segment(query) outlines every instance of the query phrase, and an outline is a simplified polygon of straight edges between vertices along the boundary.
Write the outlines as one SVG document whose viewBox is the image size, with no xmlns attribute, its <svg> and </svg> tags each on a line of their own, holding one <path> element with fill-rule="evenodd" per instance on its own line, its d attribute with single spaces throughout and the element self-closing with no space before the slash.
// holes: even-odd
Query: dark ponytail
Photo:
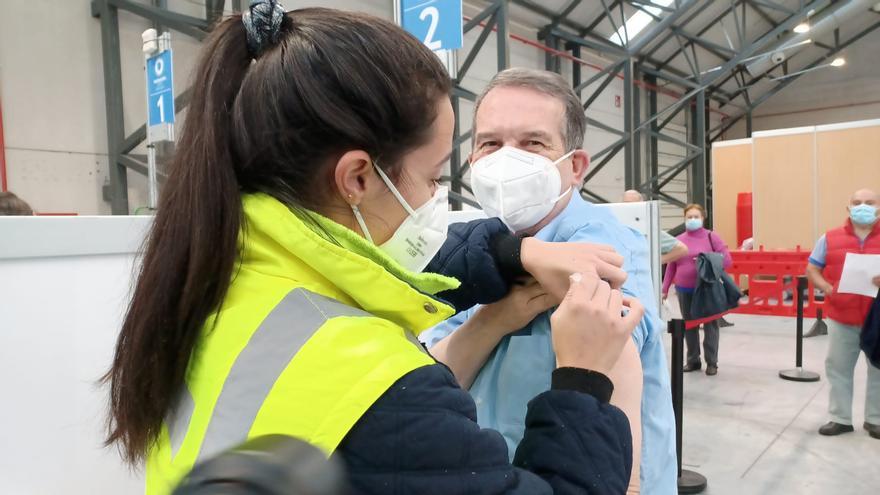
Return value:
<svg viewBox="0 0 880 495">
<path fill-rule="evenodd" d="M 158 437 L 163 420 L 179 395 L 191 355 L 206 320 L 222 303 L 236 268 L 242 219 L 241 193 L 262 191 L 297 209 L 319 209 L 328 201 L 331 159 L 355 148 L 383 158 L 383 166 L 393 167 L 403 154 L 426 141 L 439 98 L 449 95 L 450 81 L 437 57 L 391 22 L 365 15 L 326 9 L 304 9 L 286 14 L 271 45 L 254 54 L 240 15 L 219 22 L 207 41 L 194 74 L 192 97 L 170 174 L 165 184 L 132 299 L 121 330 L 112 367 L 105 377 L 110 384 L 109 444 L 119 444 L 126 460 L 134 464 L 143 459 Z"/>
<path fill-rule="evenodd" d="M 202 324 L 223 298 L 233 271 L 241 214 L 240 194 L 229 146 L 231 120 L 227 116 L 250 63 L 244 27 L 233 19 L 219 24 L 210 36 L 192 86 L 193 93 L 169 178 L 165 184 L 155 222 L 149 237 L 135 291 L 121 330 L 112 367 L 109 373 L 111 421 L 108 443 L 119 442 L 127 461 L 135 464 L 158 434 L 161 422 L 184 378 L 190 355 Z"/>
</svg>

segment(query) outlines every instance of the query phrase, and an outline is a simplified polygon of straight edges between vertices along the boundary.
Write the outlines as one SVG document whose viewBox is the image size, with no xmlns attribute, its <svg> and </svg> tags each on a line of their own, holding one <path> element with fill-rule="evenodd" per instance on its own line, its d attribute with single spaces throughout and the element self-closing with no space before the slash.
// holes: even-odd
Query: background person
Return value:
<svg viewBox="0 0 880 495">
<path fill-rule="evenodd" d="M 729 268 L 732 264 L 732 259 L 727 246 L 719 236 L 703 227 L 706 215 L 705 209 L 699 204 L 689 204 L 684 209 L 686 232 L 676 237 L 688 247 L 688 255 L 667 266 L 662 289 L 663 299 L 667 297 L 669 288 L 674 284 L 678 295 L 682 316 L 687 320 L 692 319 L 690 308 L 697 281 L 696 257 L 702 253 L 712 252 L 721 253 L 724 258 L 723 268 Z M 703 344 L 707 366 L 706 375 L 713 376 L 717 374 L 719 338 L 720 340 L 718 320 L 703 324 L 704 338 Z M 685 332 L 687 352 L 687 362 L 684 368 L 685 372 L 699 371 L 702 367 L 699 330 L 696 328 Z"/>
<path fill-rule="evenodd" d="M 849 217 L 843 226 L 827 231 L 817 242 L 809 258 L 806 274 L 816 287 L 824 292 L 828 331 L 830 341 L 825 363 L 828 380 L 830 384 L 829 405 L 830 421 L 819 429 L 819 434 L 831 436 L 854 431 L 852 417 L 853 385 L 854 369 L 860 353 L 860 332 L 870 310 L 872 298 L 863 295 L 837 293 L 846 253 L 874 254 L 880 256 L 880 224 L 877 211 L 880 200 L 874 191 L 862 189 L 853 194 L 847 207 Z M 880 439 L 880 370 L 868 361 L 864 427 L 872 437 Z M 880 288 L 880 273 L 871 280 Z"/>
<path fill-rule="evenodd" d="M 551 322 L 559 362 L 552 374 L 552 389 L 531 400 L 524 439 L 512 466 L 500 434 L 477 426 L 474 403 L 446 368 L 435 361 L 416 340 L 417 334 L 450 316 L 454 309 L 433 295 L 456 287 L 456 280 L 421 271 L 446 239 L 448 207 L 444 187 L 437 184 L 451 148 L 454 117 L 449 99 L 451 81 L 436 55 L 392 22 L 362 14 L 310 7 L 287 13 L 275 1 L 257 1 L 243 14 L 217 23 L 202 49 L 186 119 L 107 378 L 110 385 L 109 444 L 116 444 L 132 465 L 146 461 L 147 494 L 167 493 L 192 466 L 248 439 L 273 433 L 299 438 L 344 461 L 353 491 L 360 493 L 620 493 L 625 490 L 632 464 L 632 445 L 626 416 L 608 402 L 614 388 L 607 376 L 644 312 L 638 301 L 627 301 L 593 272 L 571 277 L 569 290 Z"/>
<path fill-rule="evenodd" d="M 0 192 L 0 216 L 32 216 L 34 213 L 32 209 L 28 204 L 13 193 L 8 191 L 4 192 Z"/>
</svg>

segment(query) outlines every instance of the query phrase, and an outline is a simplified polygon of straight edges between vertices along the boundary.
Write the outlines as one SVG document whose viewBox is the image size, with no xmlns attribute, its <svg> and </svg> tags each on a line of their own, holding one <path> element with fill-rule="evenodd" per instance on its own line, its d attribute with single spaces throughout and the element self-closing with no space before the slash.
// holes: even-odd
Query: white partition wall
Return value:
<svg viewBox="0 0 880 495">
<path fill-rule="evenodd" d="M 0 492 L 14 494 L 63 494 L 88 495 L 101 493 L 136 494 L 143 492 L 142 474 L 125 468 L 115 450 L 102 448 L 107 392 L 97 381 L 108 369 L 122 314 L 129 298 L 136 252 L 150 223 L 150 217 L 0 217 L 0 388 L 3 392 L 3 406 L 0 410 Z"/>
<path fill-rule="evenodd" d="M 15 494 L 48 494 L 89 495 L 99 493 L 143 493 L 142 473 L 124 467 L 116 451 L 103 447 L 107 391 L 98 381 L 108 368 L 133 281 L 137 253 L 149 228 L 151 217 L 114 217 L 0 217 L 0 387 L 4 401 L 0 411 L 0 492 Z M 659 269 L 657 203 L 607 204 L 621 221 L 649 237 L 652 248 L 652 267 Z M 451 221 L 464 221 L 484 217 L 483 211 L 452 212 Z"/>
</svg>

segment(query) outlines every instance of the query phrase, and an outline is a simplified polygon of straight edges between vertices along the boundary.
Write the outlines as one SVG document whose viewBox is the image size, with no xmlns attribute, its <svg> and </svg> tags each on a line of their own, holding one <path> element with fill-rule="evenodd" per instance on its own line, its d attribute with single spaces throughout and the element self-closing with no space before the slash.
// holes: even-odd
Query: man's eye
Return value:
<svg viewBox="0 0 880 495">
<path fill-rule="evenodd" d="M 497 146 L 497 142 L 495 141 L 487 141 L 483 143 L 482 143 L 480 147 L 482 149 L 484 149 L 488 147 L 493 147 Z"/>
<path fill-rule="evenodd" d="M 531 147 L 541 146 L 541 147 L 545 145 L 542 142 L 533 140 L 531 140 L 527 142 L 527 145 Z"/>
</svg>

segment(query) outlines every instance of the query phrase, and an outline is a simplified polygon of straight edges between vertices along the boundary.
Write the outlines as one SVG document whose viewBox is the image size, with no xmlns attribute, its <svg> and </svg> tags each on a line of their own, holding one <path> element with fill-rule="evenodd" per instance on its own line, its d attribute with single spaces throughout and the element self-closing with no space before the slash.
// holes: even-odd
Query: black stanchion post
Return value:
<svg viewBox="0 0 880 495">
<path fill-rule="evenodd" d="M 799 276 L 797 282 L 797 297 L 796 342 L 796 369 L 784 370 L 779 372 L 780 378 L 791 381 L 806 382 L 812 382 L 819 381 L 820 377 L 818 373 L 804 370 L 802 361 L 803 347 L 803 328 L 804 310 L 803 312 L 805 292 L 807 285 L 807 280 L 805 276 Z"/>
<path fill-rule="evenodd" d="M 707 488 L 707 479 L 697 472 L 682 469 L 683 399 L 683 372 L 685 320 L 671 320 L 668 324 L 668 331 L 671 335 L 672 344 L 671 353 L 671 387 L 674 412 L 676 424 L 676 433 L 678 473 L 678 493 L 682 494 L 701 493 Z"/>
</svg>

